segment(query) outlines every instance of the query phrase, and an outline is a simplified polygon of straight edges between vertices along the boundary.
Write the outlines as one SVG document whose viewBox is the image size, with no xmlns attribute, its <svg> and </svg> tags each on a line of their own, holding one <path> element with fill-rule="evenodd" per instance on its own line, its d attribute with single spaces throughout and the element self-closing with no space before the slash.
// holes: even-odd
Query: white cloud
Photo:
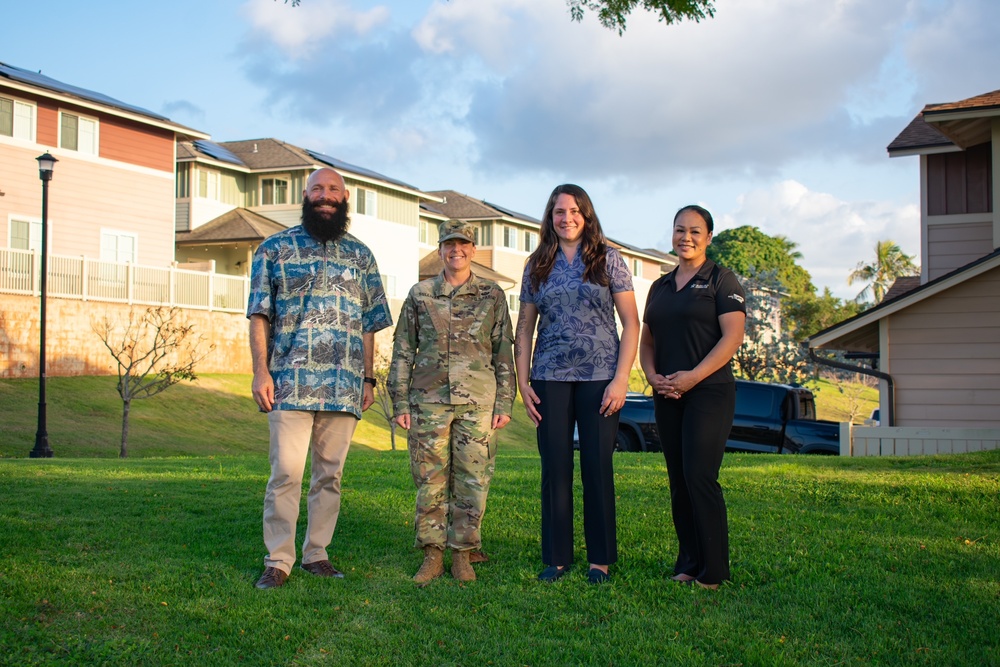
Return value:
<svg viewBox="0 0 1000 667">
<path fill-rule="evenodd" d="M 388 21 L 390 13 L 387 7 L 379 5 L 365 11 L 355 11 L 346 0 L 307 0 L 296 7 L 274 0 L 250 0 L 243 8 L 253 30 L 280 48 L 284 55 L 293 59 L 309 58 L 329 38 L 364 37 Z"/>
<path fill-rule="evenodd" d="M 755 226 L 770 236 L 782 235 L 797 244 L 797 250 L 803 254 L 799 264 L 809 272 L 818 287 L 829 286 L 834 295 L 843 298 L 853 298 L 860 290 L 859 286 L 847 286 L 846 278 L 859 262 L 872 260 L 877 241 L 891 239 L 919 262 L 919 209 L 917 205 L 886 201 L 846 201 L 828 193 L 811 191 L 805 186 L 793 180 L 785 180 L 766 187 L 750 191 L 739 197 L 736 209 L 717 218 L 717 231 L 745 225 Z"/>
<path fill-rule="evenodd" d="M 906 54 L 920 86 L 918 93 L 925 96 L 916 100 L 915 112 L 926 103 L 955 101 L 999 89 L 998 72 L 1000 68 L 1000 41 L 997 37 L 997 27 L 1000 23 L 1000 4 L 994 0 L 971 0 L 942 2 L 938 0 L 925 0 L 919 2 L 913 29 L 904 42 Z"/>
<path fill-rule="evenodd" d="M 667 175 L 690 169 L 768 169 L 788 159 L 823 148 L 840 153 L 863 141 L 844 141 L 842 137 L 856 129 L 845 107 L 851 87 L 877 69 L 891 49 L 891 39 L 903 20 L 905 1 L 893 0 L 876 3 L 787 0 L 748 0 L 723 6 L 713 20 L 667 27 L 642 11 L 633 14 L 624 37 L 603 28 L 594 20 L 574 25 L 566 16 L 552 17 L 545 32 L 537 26 L 521 26 L 530 48 L 512 53 L 511 60 L 528 60 L 503 77 L 502 85 L 486 84 L 476 91 L 469 122 L 483 144 L 483 164 L 500 163 L 522 168 L 543 164 L 570 171 L 589 173 Z"/>
<path fill-rule="evenodd" d="M 536 26 L 542 23 L 542 17 L 551 15 L 549 4 L 558 7 L 558 3 L 538 2 L 534 0 L 508 0 L 504 2 L 469 0 L 436 0 L 412 33 L 414 39 L 423 50 L 430 54 L 466 57 L 473 55 L 481 58 L 496 71 L 504 71 L 510 62 L 517 59 L 518 53 L 530 48 L 531 41 L 523 31 L 526 26 Z"/>
<path fill-rule="evenodd" d="M 255 28 L 293 57 L 290 61 L 258 49 L 251 50 L 251 79 L 271 89 L 271 102 L 286 102 L 290 112 L 316 123 L 335 121 L 365 133 L 441 136 L 455 130 L 471 138 L 469 151 L 475 168 L 504 179 L 523 172 L 565 174 L 567 178 L 628 178 L 643 188 L 697 173 L 706 178 L 779 177 L 784 165 L 808 159 L 882 161 L 885 146 L 926 100 L 926 82 L 942 80 L 933 65 L 919 78 L 913 68 L 939 57 L 957 65 L 975 58 L 963 41 L 983 47 L 987 62 L 999 51 L 989 19 L 999 12 L 988 0 L 945 2 L 938 0 L 749 0 L 720 4 L 715 19 L 667 26 L 640 8 L 631 15 L 624 37 L 602 27 L 592 12 L 580 24 L 571 21 L 565 4 L 556 0 L 435 0 L 410 27 L 388 24 L 389 10 L 381 5 L 366 11 L 353 9 L 348 0 L 309 0 L 295 9 L 275 0 L 251 0 Z M 979 67 L 979 79 L 991 76 L 995 68 Z"/>
</svg>

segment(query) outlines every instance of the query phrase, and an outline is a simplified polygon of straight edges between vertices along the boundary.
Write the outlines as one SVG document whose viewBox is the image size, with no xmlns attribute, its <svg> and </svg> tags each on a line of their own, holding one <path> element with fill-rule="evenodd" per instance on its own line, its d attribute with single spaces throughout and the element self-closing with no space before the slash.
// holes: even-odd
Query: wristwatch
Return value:
<svg viewBox="0 0 1000 667">
<path fill-rule="evenodd" d="M 377 386 L 377 382 L 376 378 L 372 377 L 364 377 L 363 382 L 372 385 L 373 387 Z"/>
</svg>

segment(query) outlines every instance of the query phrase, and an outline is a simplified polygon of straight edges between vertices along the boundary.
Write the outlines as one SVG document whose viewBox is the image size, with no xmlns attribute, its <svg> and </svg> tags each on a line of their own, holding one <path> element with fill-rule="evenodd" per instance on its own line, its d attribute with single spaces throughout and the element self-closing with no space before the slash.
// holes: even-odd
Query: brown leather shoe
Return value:
<svg viewBox="0 0 1000 667">
<path fill-rule="evenodd" d="M 300 565 L 302 569 L 316 576 L 331 578 L 343 578 L 344 574 L 333 567 L 329 560 L 322 560 Z"/>
<path fill-rule="evenodd" d="M 269 589 L 283 586 L 288 578 L 288 574 L 278 568 L 272 567 L 267 567 L 264 572 L 254 586 L 258 589 Z"/>
<path fill-rule="evenodd" d="M 481 550 L 474 550 L 469 553 L 469 562 L 473 564 L 485 562 L 489 562 L 489 558 L 485 552 Z"/>
<path fill-rule="evenodd" d="M 442 550 L 433 546 L 425 546 L 424 551 L 425 555 L 424 560 L 420 568 L 413 578 L 414 582 L 421 584 L 425 584 L 439 577 L 444 573 L 443 554 Z"/>
<path fill-rule="evenodd" d="M 451 575 L 457 580 L 463 582 L 470 582 L 476 580 L 476 575 L 469 561 L 469 551 L 452 551 L 452 558 Z"/>
</svg>

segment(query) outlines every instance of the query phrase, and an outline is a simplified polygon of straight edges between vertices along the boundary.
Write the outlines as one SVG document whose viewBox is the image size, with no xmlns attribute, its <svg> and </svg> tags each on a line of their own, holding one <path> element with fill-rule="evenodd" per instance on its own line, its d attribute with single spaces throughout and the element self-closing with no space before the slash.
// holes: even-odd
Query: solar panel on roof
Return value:
<svg viewBox="0 0 1000 667">
<path fill-rule="evenodd" d="M 483 203 L 511 217 L 517 218 L 536 223 L 540 223 L 540 221 L 530 216 L 510 210 L 501 206 L 483 200 Z"/>
<path fill-rule="evenodd" d="M 404 182 L 386 176 L 377 172 L 354 165 L 318 152 L 306 149 L 306 153 L 315 159 L 337 169 L 342 169 L 359 175 L 366 176 L 404 187 L 409 189 L 418 190 L 415 186 L 410 185 Z"/>
<path fill-rule="evenodd" d="M 108 106 L 132 112 L 158 120 L 169 121 L 169 118 L 140 107 L 125 103 L 103 94 L 63 83 L 44 75 L 0 62 L 0 75 L 13 80 L 33 85 L 50 90 L 71 95 Z"/>
<path fill-rule="evenodd" d="M 193 144 L 197 150 L 215 159 L 222 161 L 245 166 L 245 164 L 233 153 L 224 147 L 211 141 L 203 140 L 195 140 Z"/>
</svg>

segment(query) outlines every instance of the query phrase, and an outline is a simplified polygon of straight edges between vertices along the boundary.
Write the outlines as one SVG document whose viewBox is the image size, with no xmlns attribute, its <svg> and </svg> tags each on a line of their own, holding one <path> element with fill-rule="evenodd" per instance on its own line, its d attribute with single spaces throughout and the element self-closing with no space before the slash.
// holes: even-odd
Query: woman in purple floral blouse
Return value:
<svg viewBox="0 0 1000 667">
<path fill-rule="evenodd" d="M 542 559 L 547 567 L 537 577 L 543 581 L 554 581 L 564 575 L 573 561 L 573 433 L 575 424 L 579 432 L 581 477 L 583 482 L 584 528 L 589 564 L 588 579 L 592 584 L 609 581 L 608 566 L 617 560 L 615 500 L 612 458 L 619 413 L 625 401 L 629 376 L 638 344 L 639 322 L 630 272 L 617 249 L 609 247 L 588 194 L 577 185 L 556 186 L 549 199 L 541 222 L 540 243 L 526 263 L 520 295 L 521 305 L 515 337 L 515 359 L 519 388 L 529 417 L 535 425 L 542 470 Z M 620 340 L 615 319 L 615 311 L 623 324 Z M 537 339 L 532 350 L 532 339 L 537 325 Z"/>
</svg>

